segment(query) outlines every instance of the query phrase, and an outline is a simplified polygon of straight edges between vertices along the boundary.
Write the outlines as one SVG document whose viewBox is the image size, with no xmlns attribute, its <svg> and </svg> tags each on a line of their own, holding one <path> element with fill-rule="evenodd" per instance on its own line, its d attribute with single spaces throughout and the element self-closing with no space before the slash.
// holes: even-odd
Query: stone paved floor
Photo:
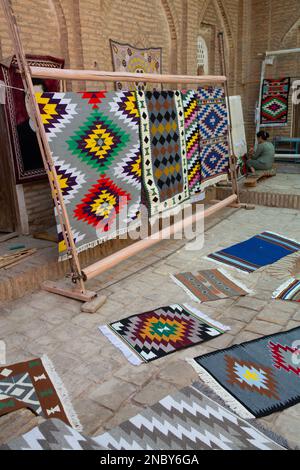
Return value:
<svg viewBox="0 0 300 470">
<path fill-rule="evenodd" d="M 242 240 L 264 230 L 275 231 L 293 238 L 300 238 L 300 212 L 295 210 L 258 207 L 253 211 L 226 209 L 208 221 L 206 227 L 204 248 L 196 250 L 200 242 L 184 243 L 180 240 L 162 242 L 154 249 L 146 251 L 120 265 L 110 272 L 91 282 L 90 286 L 107 294 L 109 299 L 96 315 L 81 314 L 78 302 L 40 291 L 15 302 L 2 306 L 0 310 L 0 337 L 7 342 L 7 363 L 25 360 L 46 353 L 53 362 L 69 392 L 86 434 L 95 435 L 116 425 L 135 414 L 144 407 L 157 401 L 167 394 L 194 381 L 198 377 L 193 369 L 185 362 L 185 358 L 199 355 L 264 335 L 286 330 L 300 325 L 300 306 L 295 303 L 271 300 L 271 293 L 283 282 L 266 270 L 249 275 L 241 273 L 234 274 L 256 292 L 252 295 L 242 298 L 225 300 L 201 305 L 201 310 L 233 328 L 226 334 L 210 342 L 176 353 L 152 363 L 134 367 L 117 351 L 97 329 L 98 325 L 155 307 L 172 303 L 188 302 L 198 308 L 183 291 L 170 280 L 169 274 L 184 270 L 215 267 L 214 263 L 204 260 L 203 256 L 214 250 Z M 289 440 L 291 445 L 300 445 L 300 404 L 279 413 L 274 414 L 260 421 Z M 0 418 L 0 443 L 20 433 L 36 424 L 37 420 L 27 410 Z"/>
<path fill-rule="evenodd" d="M 265 192 L 277 194 L 287 194 L 300 195 L 300 174 L 285 174 L 277 173 L 277 175 L 270 178 L 266 178 L 258 183 L 256 187 L 252 188 L 247 188 L 248 191 L 255 192 Z"/>
</svg>

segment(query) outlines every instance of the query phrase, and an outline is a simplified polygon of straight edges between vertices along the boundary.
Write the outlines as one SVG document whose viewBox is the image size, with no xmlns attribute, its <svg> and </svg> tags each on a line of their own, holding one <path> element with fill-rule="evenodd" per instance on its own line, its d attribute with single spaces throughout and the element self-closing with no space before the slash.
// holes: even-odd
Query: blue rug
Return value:
<svg viewBox="0 0 300 470">
<path fill-rule="evenodd" d="M 277 234 L 270 232 L 263 232 L 243 242 L 236 244 L 225 249 L 208 255 L 208 259 L 228 265 L 249 273 L 267 265 L 272 264 L 284 257 L 296 252 L 300 250 L 300 244 L 294 241 Z"/>
</svg>

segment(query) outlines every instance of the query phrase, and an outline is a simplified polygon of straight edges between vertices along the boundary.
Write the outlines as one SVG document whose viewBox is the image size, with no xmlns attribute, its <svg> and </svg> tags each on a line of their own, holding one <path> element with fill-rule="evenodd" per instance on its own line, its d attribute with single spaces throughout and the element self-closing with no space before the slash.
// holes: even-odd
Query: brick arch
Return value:
<svg viewBox="0 0 300 470">
<path fill-rule="evenodd" d="M 175 22 L 174 16 L 171 9 L 169 4 L 169 0 L 161 0 L 161 4 L 165 14 L 169 28 L 170 41 L 171 45 L 170 56 L 170 71 L 172 74 L 176 74 L 178 69 L 178 60 L 177 62 L 178 54 L 178 39 L 177 28 Z"/>
<path fill-rule="evenodd" d="M 300 29 L 300 17 L 291 25 L 290 25 L 288 29 L 283 36 L 280 42 L 281 45 L 283 45 L 291 34 L 296 33 L 298 32 L 296 31 Z M 299 44 L 298 45 L 299 47 Z"/>
<path fill-rule="evenodd" d="M 68 37 L 68 33 L 66 20 L 62 6 L 60 0 L 48 0 L 51 8 L 55 15 L 57 20 L 57 26 L 59 38 L 61 56 L 64 58 L 66 68 L 70 67 L 69 44 Z"/>
</svg>

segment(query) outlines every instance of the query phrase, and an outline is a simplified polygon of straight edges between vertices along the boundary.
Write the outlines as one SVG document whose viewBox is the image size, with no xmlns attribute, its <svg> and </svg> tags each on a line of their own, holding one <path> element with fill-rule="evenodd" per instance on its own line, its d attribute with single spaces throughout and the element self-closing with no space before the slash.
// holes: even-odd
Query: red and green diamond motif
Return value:
<svg viewBox="0 0 300 470">
<path fill-rule="evenodd" d="M 69 149 L 74 155 L 80 158 L 93 168 L 105 171 L 112 163 L 119 153 L 123 151 L 126 147 L 130 138 L 128 134 L 115 123 L 105 116 L 97 112 L 93 112 L 89 117 L 84 124 L 79 129 L 72 138 L 68 141 Z"/>
</svg>

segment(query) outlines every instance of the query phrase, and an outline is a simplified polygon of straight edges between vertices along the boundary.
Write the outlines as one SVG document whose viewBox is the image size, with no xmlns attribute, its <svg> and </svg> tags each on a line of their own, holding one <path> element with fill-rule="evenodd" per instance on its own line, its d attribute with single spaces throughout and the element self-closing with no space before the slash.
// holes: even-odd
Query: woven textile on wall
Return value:
<svg viewBox="0 0 300 470">
<path fill-rule="evenodd" d="M 139 217 L 141 193 L 141 162 L 139 132 L 139 114 L 136 104 L 135 92 L 107 92 L 93 93 L 45 93 L 35 95 L 52 153 L 58 178 L 72 229 L 77 251 L 81 251 L 126 232 L 135 225 L 139 225 Z M 68 255 L 58 219 L 60 260 Z"/>
<path fill-rule="evenodd" d="M 190 197 L 189 193 L 187 159 L 186 145 L 184 123 L 184 112 L 181 93 L 177 91 L 146 92 L 138 91 L 137 98 L 141 121 L 141 142 L 143 183 L 145 194 L 145 201 L 150 219 L 156 218 L 161 213 L 166 216 L 180 211 L 184 203 L 188 201 Z"/>
<path fill-rule="evenodd" d="M 117 71 L 135 73 L 147 73 L 162 74 L 162 47 L 152 48 L 141 48 L 135 47 L 129 44 L 122 44 L 112 40 L 110 41 L 114 71 Z M 137 83 L 129 82 L 116 82 L 116 90 L 133 90 L 137 89 L 150 90 L 155 89 L 160 90 L 162 85 L 143 82 L 142 78 L 141 76 L 141 81 Z"/>
<path fill-rule="evenodd" d="M 201 188 L 202 190 L 221 181 L 227 180 L 229 168 L 229 153 L 228 130 L 228 120 L 226 103 L 224 89 L 220 87 L 207 87 L 198 89 L 199 111 L 200 152 L 201 164 Z"/>
<path fill-rule="evenodd" d="M 0 63 L 0 80 L 3 80 L 6 86 L 6 98 L 5 109 L 13 159 L 16 184 L 28 182 L 45 178 L 46 174 L 39 147 L 33 124 L 27 110 L 26 100 L 22 78 L 18 71 L 17 59 L 14 55 L 13 57 Z M 63 68 L 64 64 L 64 60 L 48 56 L 44 56 L 26 55 L 28 65 L 50 68 Z M 44 80 L 39 80 L 40 85 L 44 91 L 54 92 L 59 91 L 60 85 L 57 80 L 46 79 Z"/>
<path fill-rule="evenodd" d="M 263 83 L 262 97 L 261 110 L 261 124 L 265 126 L 283 125 L 287 124 L 288 120 L 288 102 L 290 87 L 290 78 L 284 78 L 282 79 L 265 79 Z"/>
</svg>

